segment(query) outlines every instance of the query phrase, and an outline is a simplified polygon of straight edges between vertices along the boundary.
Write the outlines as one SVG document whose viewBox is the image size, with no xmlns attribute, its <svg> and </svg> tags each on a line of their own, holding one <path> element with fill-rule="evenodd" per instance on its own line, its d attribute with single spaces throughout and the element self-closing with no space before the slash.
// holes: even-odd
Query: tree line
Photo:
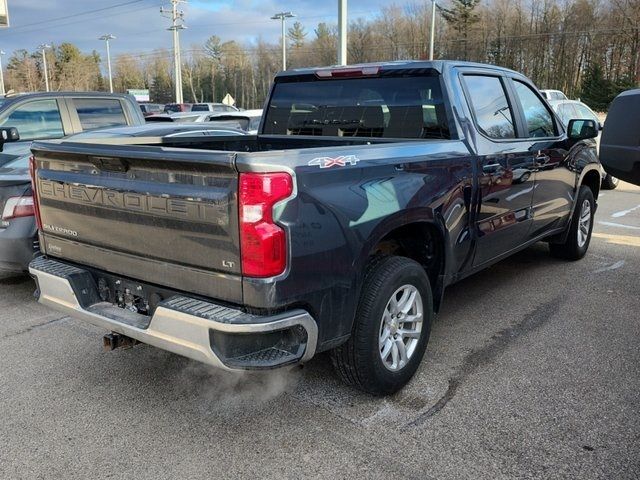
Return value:
<svg viewBox="0 0 640 480">
<path fill-rule="evenodd" d="M 594 108 L 604 110 L 618 91 L 640 85 L 640 0 L 451 0 L 437 4 L 435 58 L 457 59 L 491 63 L 523 72 L 541 88 L 561 89 L 571 98 L 580 97 Z M 191 45 L 183 50 L 183 86 L 185 101 L 199 102 L 219 101 L 229 92 L 243 108 L 259 108 L 265 100 L 273 76 L 281 69 L 281 52 L 279 44 L 260 40 L 251 44 L 225 41 L 213 34 L 203 45 Z M 388 5 L 371 19 L 354 19 L 349 26 L 348 54 L 350 63 L 370 62 L 403 59 L 425 59 L 427 55 L 431 9 L 430 0 Z M 152 52 L 120 54 L 113 59 L 114 90 L 123 92 L 128 89 L 150 88 L 152 102 L 170 102 L 173 98 L 172 51 L 159 49 Z M 71 43 L 62 43 L 46 51 L 48 76 L 52 90 L 105 90 L 109 86 L 100 67 L 104 60 L 98 52 L 84 53 Z M 297 20 L 288 28 L 288 68 L 335 64 L 337 49 L 337 26 L 325 23 L 309 26 Z M 44 90 L 44 72 L 41 51 L 18 50 L 11 55 L 6 70 L 7 88 L 17 91 Z"/>
</svg>

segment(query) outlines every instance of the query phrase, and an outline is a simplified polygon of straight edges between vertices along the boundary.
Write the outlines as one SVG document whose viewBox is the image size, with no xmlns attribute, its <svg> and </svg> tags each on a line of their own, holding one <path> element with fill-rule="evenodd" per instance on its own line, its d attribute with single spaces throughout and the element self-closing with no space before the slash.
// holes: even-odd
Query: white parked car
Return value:
<svg viewBox="0 0 640 480">
<path fill-rule="evenodd" d="M 542 89 L 544 90 L 539 90 L 547 101 L 553 101 L 568 100 L 567 96 L 561 91 L 560 90 Z"/>
<path fill-rule="evenodd" d="M 602 125 L 597 114 L 590 109 L 587 105 L 579 101 L 571 100 L 560 100 L 556 101 L 550 101 L 549 103 L 566 128 L 570 119 L 591 119 L 595 120 L 602 130 Z M 619 180 L 606 172 L 602 169 L 602 188 L 609 190 L 615 189 L 618 186 Z M 601 134 L 595 139 L 599 149 Z"/>
</svg>

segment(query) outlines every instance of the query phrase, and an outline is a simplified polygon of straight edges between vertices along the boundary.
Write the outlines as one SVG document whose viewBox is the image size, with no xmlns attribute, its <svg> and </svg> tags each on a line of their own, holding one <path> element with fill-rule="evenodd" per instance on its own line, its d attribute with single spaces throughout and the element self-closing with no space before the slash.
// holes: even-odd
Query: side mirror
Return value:
<svg viewBox="0 0 640 480">
<path fill-rule="evenodd" d="M 13 127 L 2 127 L 0 130 L 0 152 L 2 151 L 5 143 L 10 142 L 15 142 L 20 140 L 19 132 L 18 132 L 17 128 Z"/>
<path fill-rule="evenodd" d="M 568 133 L 568 138 L 575 141 L 596 138 L 599 132 L 598 124 L 595 120 L 587 119 L 573 119 L 569 121 L 567 129 Z"/>
</svg>

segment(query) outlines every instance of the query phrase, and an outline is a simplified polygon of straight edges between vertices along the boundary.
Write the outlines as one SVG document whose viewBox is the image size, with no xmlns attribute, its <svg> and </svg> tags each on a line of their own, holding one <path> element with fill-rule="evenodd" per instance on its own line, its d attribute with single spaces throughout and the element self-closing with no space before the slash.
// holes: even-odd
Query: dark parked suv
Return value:
<svg viewBox="0 0 640 480">
<path fill-rule="evenodd" d="M 33 211 L 33 201 L 27 167 L 32 140 L 57 139 L 75 133 L 107 127 L 123 125 L 139 125 L 145 123 L 142 113 L 132 96 L 120 94 L 61 92 L 24 94 L 0 98 L 0 127 L 16 127 L 20 137 L 19 141 L 5 144 L 0 155 L 0 226 L 0 271 L 19 272 L 26 271 L 27 266 L 38 246 Z"/>
<path fill-rule="evenodd" d="M 600 157 L 607 172 L 625 181 L 640 185 L 640 89 L 634 89 L 622 93 L 616 97 L 610 107 L 605 124 L 600 147 Z"/>
</svg>

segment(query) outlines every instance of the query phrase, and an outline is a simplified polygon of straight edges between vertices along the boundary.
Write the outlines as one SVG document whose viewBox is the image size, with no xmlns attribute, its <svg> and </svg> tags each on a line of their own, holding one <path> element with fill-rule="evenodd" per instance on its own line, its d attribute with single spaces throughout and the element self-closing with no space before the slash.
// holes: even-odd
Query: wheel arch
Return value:
<svg viewBox="0 0 640 480">
<path fill-rule="evenodd" d="M 601 175 L 600 170 L 594 167 L 595 168 L 591 168 L 583 170 L 580 180 L 578 184 L 578 188 L 583 185 L 584 185 L 591 189 L 595 200 L 599 199 L 598 198 L 601 187 Z"/>
<path fill-rule="evenodd" d="M 433 216 L 425 217 L 408 216 L 404 214 L 404 220 L 390 221 L 382 228 L 378 228 L 370 238 L 362 252 L 362 275 L 372 257 L 387 255 L 397 255 L 413 259 L 422 265 L 426 272 L 431 285 L 435 312 L 439 310 L 444 289 L 445 268 L 447 255 L 446 242 L 447 235 L 443 223 L 439 222 Z"/>
</svg>

